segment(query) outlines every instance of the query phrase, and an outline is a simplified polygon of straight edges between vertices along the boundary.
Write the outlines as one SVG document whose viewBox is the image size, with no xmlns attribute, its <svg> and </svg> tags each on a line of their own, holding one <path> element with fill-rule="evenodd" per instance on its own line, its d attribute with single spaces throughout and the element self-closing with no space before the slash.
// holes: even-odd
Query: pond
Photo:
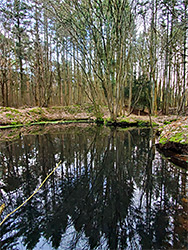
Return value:
<svg viewBox="0 0 188 250">
<path fill-rule="evenodd" d="M 62 162 L 32 199 L 10 216 L 1 226 L 1 249 L 46 249 L 131 249 L 186 249 L 188 245 L 187 238 L 188 227 L 187 222 L 187 171 L 173 165 L 161 156 L 155 149 L 155 142 L 150 129 L 114 129 L 92 125 L 65 125 L 48 127 L 47 131 L 42 129 L 34 135 L 24 135 L 13 141 L 0 142 L 0 174 L 2 185 L 0 196 L 0 205 L 4 202 L 6 206 L 1 216 L 1 220 L 26 200 L 40 185 L 45 178 L 61 160 Z"/>
</svg>

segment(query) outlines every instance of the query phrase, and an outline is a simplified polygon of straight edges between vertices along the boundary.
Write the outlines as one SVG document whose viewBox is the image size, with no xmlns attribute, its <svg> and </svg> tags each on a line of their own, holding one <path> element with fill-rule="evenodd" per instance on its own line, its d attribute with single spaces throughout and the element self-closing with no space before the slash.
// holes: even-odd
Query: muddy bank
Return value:
<svg viewBox="0 0 188 250">
<path fill-rule="evenodd" d="M 79 106 L 73 105 L 75 106 L 54 107 L 44 108 L 38 107 L 17 109 L 8 107 L 0 107 L 0 124 L 1 126 L 6 125 L 26 125 L 37 122 L 58 121 L 63 120 L 61 121 L 74 120 L 93 120 L 95 119 L 94 112 L 93 108 L 90 106 L 84 105 L 86 106 Z"/>
<path fill-rule="evenodd" d="M 168 142 L 164 144 L 157 143 L 156 146 L 159 152 L 164 155 L 167 159 L 176 165 L 181 166 L 179 167 L 187 168 L 188 170 L 188 144 L 184 144 L 172 142 Z"/>
<path fill-rule="evenodd" d="M 77 105 L 67 106 L 62 106 L 43 108 L 40 107 L 24 108 L 17 109 L 9 107 L 0 107 L 0 125 L 1 127 L 9 125 L 15 126 L 28 125 L 34 123 L 40 122 L 63 121 L 77 121 L 75 120 L 95 121 L 96 117 L 95 110 L 91 104 L 86 104 L 81 106 Z M 108 111 L 107 107 L 103 107 L 100 114 L 102 123 L 105 123 L 109 125 L 125 126 L 129 125 L 134 126 L 150 126 L 150 120 L 148 115 L 139 115 L 131 114 L 128 118 L 126 115 L 128 114 L 126 111 L 124 116 L 119 117 L 115 123 L 110 120 L 110 114 Z M 152 117 L 152 121 L 153 125 L 163 125 L 171 122 L 176 119 L 176 116 L 160 116 L 156 117 Z"/>
<path fill-rule="evenodd" d="M 182 118 L 169 124 L 168 124 L 162 128 L 161 133 L 159 139 L 159 141 L 156 146 L 159 151 L 172 162 L 177 165 L 183 167 L 188 168 L 188 117 L 182 117 Z"/>
<path fill-rule="evenodd" d="M 61 124 L 65 125 L 75 123 L 96 123 L 96 118 L 93 106 L 88 104 L 87 104 L 80 106 L 76 105 L 70 106 L 56 107 L 42 108 L 38 107 L 17 109 L 8 107 L 0 107 L 0 140 L 11 140 L 17 138 L 22 135 L 32 133 L 42 129 L 40 125 L 44 125 L 47 130 L 47 126 Z M 128 117 L 124 116 L 118 118 L 116 122 L 115 122 L 110 119 L 110 115 L 106 107 L 103 107 L 101 115 L 102 118 L 98 122 L 107 126 L 130 127 L 150 127 L 152 122 L 152 126 L 156 126 L 155 131 L 160 134 L 160 136 L 157 145 L 157 149 L 162 153 L 170 160 L 176 164 L 184 167 L 188 167 L 188 117 L 177 117 L 176 115 L 151 117 L 151 121 L 148 115 L 140 116 L 132 114 Z M 36 125 L 34 130 L 32 125 Z"/>
<path fill-rule="evenodd" d="M 162 144 L 160 143 L 156 144 L 157 148 L 161 151 L 172 152 L 178 154 L 188 155 L 188 144 L 183 144 L 169 141 L 169 142 L 164 143 L 166 144 Z"/>
</svg>

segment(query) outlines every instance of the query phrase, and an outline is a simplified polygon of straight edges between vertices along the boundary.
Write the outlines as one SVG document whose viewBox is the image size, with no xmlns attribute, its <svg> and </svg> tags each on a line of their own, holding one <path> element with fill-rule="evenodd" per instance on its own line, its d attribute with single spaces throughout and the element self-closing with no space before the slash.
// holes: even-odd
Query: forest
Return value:
<svg viewBox="0 0 188 250">
<path fill-rule="evenodd" d="M 0 0 L 0 228 L 0 249 L 8 250 L 13 249 L 73 249 L 77 250 L 84 249 L 125 249 L 188 249 L 188 215 L 188 51 L 188 0 Z"/>
<path fill-rule="evenodd" d="M 102 106 L 106 106 L 112 119 L 124 114 L 126 109 L 129 113 L 134 108 L 145 109 L 155 116 L 160 110 L 162 114 L 168 114 L 172 108 L 176 114 L 184 112 L 188 102 L 188 78 L 187 47 L 188 41 L 187 37 L 188 27 L 188 0 L 146 0 L 142 1 L 136 0 L 37 0 L 2 0 L 0 4 L 0 105 L 6 107 L 35 107 L 81 105 L 85 103 L 91 103 L 96 111 L 96 116 L 100 116 L 100 110 Z"/>
</svg>

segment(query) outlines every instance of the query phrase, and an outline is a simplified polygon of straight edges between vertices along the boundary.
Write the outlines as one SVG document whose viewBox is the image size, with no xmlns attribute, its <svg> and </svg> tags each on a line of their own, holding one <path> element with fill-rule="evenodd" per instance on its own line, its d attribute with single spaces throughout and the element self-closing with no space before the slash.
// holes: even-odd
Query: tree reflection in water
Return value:
<svg viewBox="0 0 188 250">
<path fill-rule="evenodd" d="M 23 249 L 23 245 L 27 249 L 86 249 L 167 249 L 171 248 L 182 249 L 187 247 L 186 206 L 186 188 L 187 178 L 186 171 L 177 168 L 164 160 L 155 150 L 151 132 L 149 129 L 114 130 L 107 128 L 91 126 L 87 127 L 56 127 L 47 134 L 32 136 L 24 136 L 13 143 L 5 142 L 0 144 L 0 169 L 2 169 L 2 178 L 6 186 L 5 190 L 6 194 L 2 192 L 1 203 L 5 201 L 6 207 L 3 217 L 18 206 L 33 193 L 36 188 L 60 160 L 64 161 L 43 187 L 28 203 L 9 218 L 1 227 L 1 249 Z"/>
</svg>

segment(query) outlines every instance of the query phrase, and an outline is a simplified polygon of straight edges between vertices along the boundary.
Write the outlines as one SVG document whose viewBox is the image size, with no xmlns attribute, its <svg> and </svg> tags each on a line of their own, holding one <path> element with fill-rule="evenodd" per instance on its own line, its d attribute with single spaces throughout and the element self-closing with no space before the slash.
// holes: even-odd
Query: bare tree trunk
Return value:
<svg viewBox="0 0 188 250">
<path fill-rule="evenodd" d="M 182 55 L 183 63 L 183 76 L 182 97 L 178 110 L 178 115 L 181 111 L 183 112 L 185 111 L 186 99 L 186 92 L 188 85 L 186 82 L 186 73 L 187 75 L 186 68 L 186 64 L 187 64 L 186 60 L 187 54 L 186 56 L 187 46 L 187 18 L 188 20 L 187 7 L 188 5 L 187 0 L 185 0 L 183 4 L 184 4 L 184 15 L 182 19 L 182 24 L 184 25 L 183 32 L 184 32 L 183 39 L 183 51 Z"/>
</svg>

